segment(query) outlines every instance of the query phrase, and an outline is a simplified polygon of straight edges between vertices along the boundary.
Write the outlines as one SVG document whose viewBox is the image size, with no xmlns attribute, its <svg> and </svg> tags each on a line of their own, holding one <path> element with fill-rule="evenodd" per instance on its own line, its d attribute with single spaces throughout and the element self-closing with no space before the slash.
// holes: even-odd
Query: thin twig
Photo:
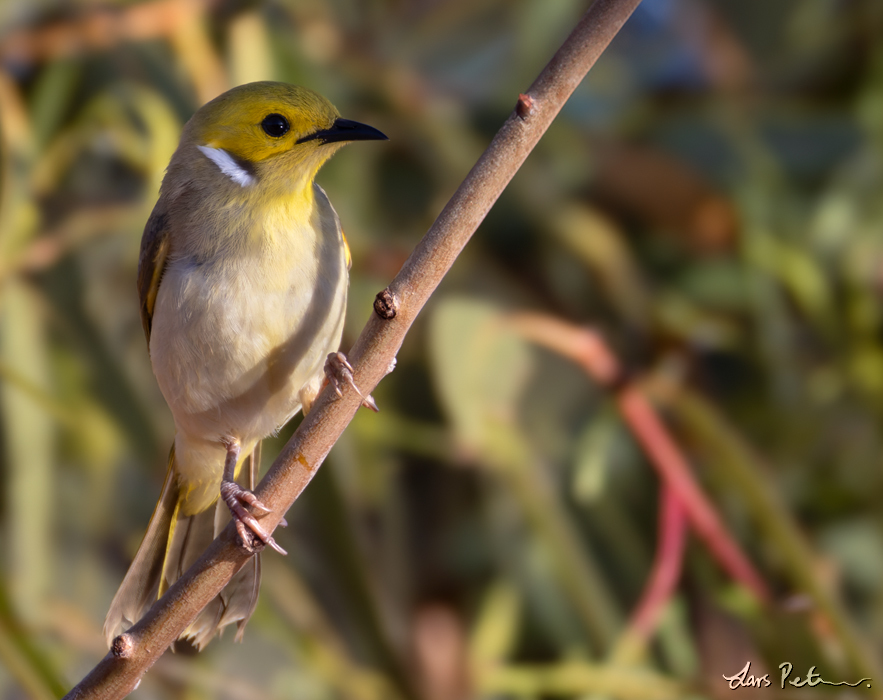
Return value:
<svg viewBox="0 0 883 700">
<path fill-rule="evenodd" d="M 411 324 L 471 236 L 581 80 L 637 6 L 641 0 L 596 0 L 517 106 L 386 291 L 380 293 L 372 316 L 349 355 L 357 385 L 370 392 L 389 370 Z M 144 673 L 252 555 L 238 544 L 232 524 L 131 630 L 116 639 L 114 649 L 65 697 L 98 699 L 123 698 L 136 687 Z M 263 519 L 264 527 L 272 530 L 302 492 L 359 407 L 361 400 L 349 387 L 339 399 L 333 391 L 324 390 L 257 490 L 257 496 L 274 511 Z"/>
</svg>

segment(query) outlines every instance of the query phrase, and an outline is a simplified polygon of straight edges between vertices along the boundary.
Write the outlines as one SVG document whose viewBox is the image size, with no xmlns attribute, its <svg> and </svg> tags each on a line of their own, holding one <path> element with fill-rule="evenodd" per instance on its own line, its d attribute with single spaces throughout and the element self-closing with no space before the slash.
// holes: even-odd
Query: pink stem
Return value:
<svg viewBox="0 0 883 700">
<path fill-rule="evenodd" d="M 762 602 L 769 602 L 770 596 L 767 586 L 722 522 L 710 501 L 698 485 L 684 456 L 644 395 L 634 386 L 629 385 L 619 392 L 616 399 L 623 417 L 659 472 L 665 483 L 674 491 L 685 510 L 691 525 L 713 555 L 730 576 L 744 585 Z"/>
<path fill-rule="evenodd" d="M 663 608 L 673 594 L 680 577 L 687 534 L 687 523 L 686 512 L 673 489 L 663 482 L 660 493 L 659 528 L 656 556 L 651 574 L 630 624 L 630 629 L 643 642 L 647 640 L 655 628 Z"/>
<path fill-rule="evenodd" d="M 771 597 L 766 584 L 724 525 L 712 503 L 699 486 L 684 455 L 650 402 L 634 382 L 624 383 L 620 363 L 599 334 L 544 315 L 527 313 L 510 316 L 511 326 L 526 338 L 553 350 L 577 363 L 599 384 L 610 389 L 614 396 L 624 421 L 629 427 L 663 482 L 676 496 L 690 524 L 725 571 L 748 589 L 763 603 L 768 603 Z"/>
</svg>

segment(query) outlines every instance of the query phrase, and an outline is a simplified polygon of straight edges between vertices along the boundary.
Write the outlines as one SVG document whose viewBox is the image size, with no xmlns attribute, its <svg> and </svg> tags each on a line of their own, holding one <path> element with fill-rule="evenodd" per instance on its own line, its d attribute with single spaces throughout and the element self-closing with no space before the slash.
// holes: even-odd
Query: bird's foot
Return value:
<svg viewBox="0 0 883 700">
<path fill-rule="evenodd" d="M 250 541 L 248 534 L 248 529 L 264 543 L 283 555 L 287 554 L 264 529 L 250 512 L 246 509 L 247 505 L 263 514 L 271 512 L 252 492 L 242 487 L 234 481 L 223 480 L 221 484 L 220 495 L 229 509 L 236 525 L 237 531 L 242 541 L 246 543 Z M 284 520 L 279 524 L 285 524 Z"/>
<path fill-rule="evenodd" d="M 375 412 L 380 411 L 373 398 L 370 394 L 365 396 L 355 383 L 353 373 L 355 372 L 344 354 L 340 352 L 335 352 L 328 355 L 325 363 L 324 370 L 329 383 L 331 384 L 338 396 L 342 396 L 341 385 L 346 384 L 352 387 L 355 392 L 362 398 L 362 406 L 370 409 Z"/>
</svg>

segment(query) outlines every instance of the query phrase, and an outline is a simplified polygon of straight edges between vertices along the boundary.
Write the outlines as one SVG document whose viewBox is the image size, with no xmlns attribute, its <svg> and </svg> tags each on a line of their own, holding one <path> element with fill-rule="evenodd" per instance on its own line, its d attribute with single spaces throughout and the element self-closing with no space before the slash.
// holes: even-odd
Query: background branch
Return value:
<svg viewBox="0 0 883 700">
<path fill-rule="evenodd" d="M 537 314 L 516 314 L 509 319 L 513 328 L 524 337 L 555 351 L 577 363 L 601 385 L 612 390 L 620 414 L 662 479 L 682 506 L 691 525 L 715 558 L 731 577 L 744 586 L 762 603 L 769 603 L 771 598 L 767 585 L 723 522 L 712 503 L 698 484 L 682 451 L 639 386 L 634 382 L 626 382 L 619 361 L 599 335 L 587 329 L 572 326 L 562 321 Z"/>
<path fill-rule="evenodd" d="M 385 376 L 413 321 L 477 227 L 581 80 L 637 6 L 640 0 L 597 0 L 585 15 L 504 124 L 387 290 L 380 294 L 372 316 L 349 355 L 358 385 L 369 391 Z M 116 640 L 114 649 L 68 694 L 68 698 L 122 698 L 136 687 L 143 674 L 252 555 L 236 544 L 235 530 L 229 526 L 190 570 L 160 599 L 140 622 Z M 264 519 L 264 525 L 272 530 L 309 482 L 358 408 L 361 400 L 350 390 L 339 399 L 325 390 L 257 489 L 258 497 L 274 511 Z"/>
<path fill-rule="evenodd" d="M 626 636 L 630 635 L 636 644 L 642 647 L 648 642 L 657 625 L 665 605 L 669 602 L 675 591 L 681 575 L 687 536 L 687 521 L 685 509 L 677 494 L 671 486 L 664 483 L 660 489 L 659 524 L 658 543 L 652 572 L 647 582 L 640 602 L 633 613 Z"/>
</svg>

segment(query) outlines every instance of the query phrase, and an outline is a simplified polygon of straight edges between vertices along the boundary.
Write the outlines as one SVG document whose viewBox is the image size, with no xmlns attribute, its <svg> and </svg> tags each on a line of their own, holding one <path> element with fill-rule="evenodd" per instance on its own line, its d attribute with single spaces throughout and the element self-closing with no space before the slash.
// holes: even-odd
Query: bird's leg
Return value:
<svg viewBox="0 0 883 700">
<path fill-rule="evenodd" d="M 337 352 L 328 354 L 324 368 L 327 380 L 331 384 L 338 396 L 342 396 L 341 388 L 341 384 L 347 384 L 352 387 L 357 394 L 362 398 L 362 406 L 370 409 L 375 412 L 380 411 L 373 398 L 370 394 L 366 396 L 363 394 L 354 381 L 353 372 L 353 368 L 343 353 Z"/>
<path fill-rule="evenodd" d="M 245 543 L 249 542 L 248 534 L 246 528 L 250 529 L 260 540 L 282 554 L 287 554 L 260 525 L 254 517 L 245 507 L 247 505 L 264 513 L 271 512 L 253 493 L 236 483 L 234 478 L 240 452 L 240 445 L 239 440 L 233 438 L 221 440 L 226 450 L 226 455 L 222 480 L 220 490 L 220 494 L 231 513 L 241 540 Z"/>
</svg>

